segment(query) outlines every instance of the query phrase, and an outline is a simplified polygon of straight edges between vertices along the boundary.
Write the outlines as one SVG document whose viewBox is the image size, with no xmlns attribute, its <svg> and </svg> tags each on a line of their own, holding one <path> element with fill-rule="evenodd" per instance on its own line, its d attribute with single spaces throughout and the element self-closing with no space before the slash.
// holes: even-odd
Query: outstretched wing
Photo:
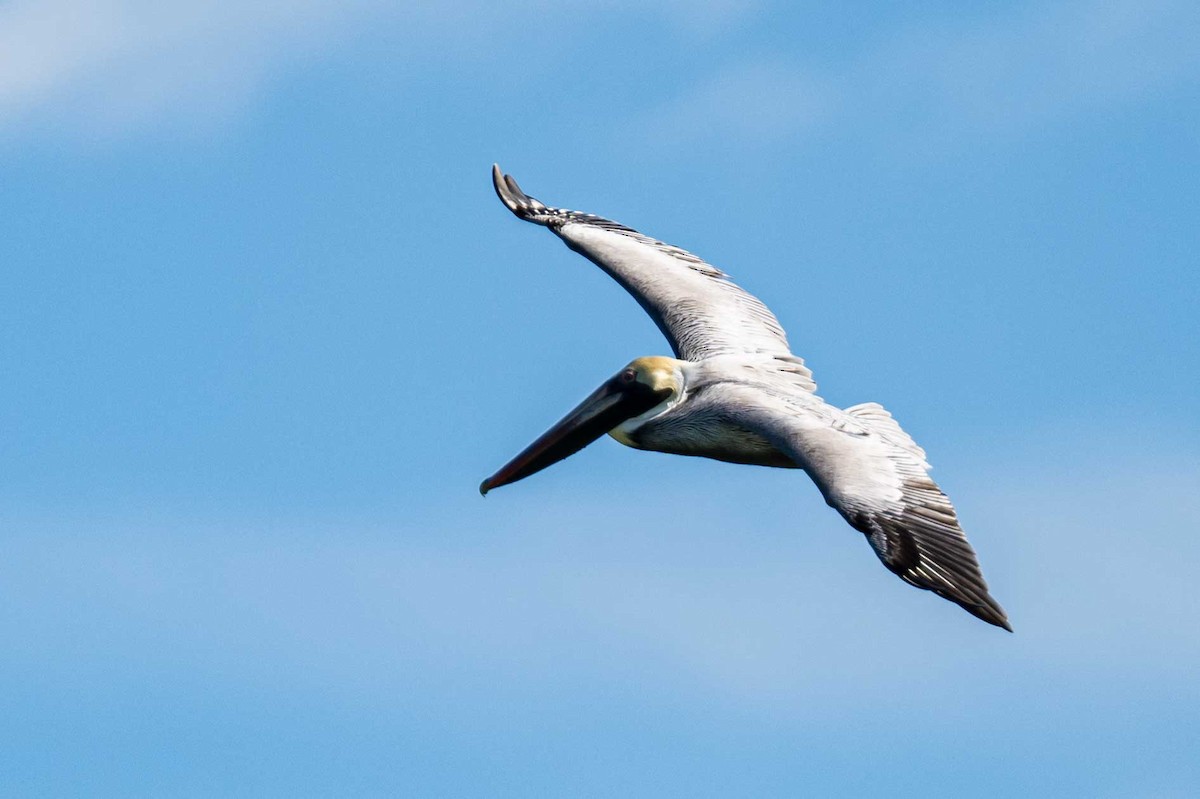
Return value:
<svg viewBox="0 0 1200 799">
<path fill-rule="evenodd" d="M 906 434 L 884 408 L 874 402 L 839 410 L 812 396 L 787 397 L 787 392 L 725 383 L 722 387 L 736 404 L 738 420 L 773 442 L 811 476 L 830 506 L 836 509 L 854 528 L 864 533 L 882 563 L 907 583 L 932 592 L 955 603 L 982 620 L 1011 631 L 1005 611 L 990 594 L 975 553 L 963 532 L 952 504 L 928 474 L 930 468 L 923 450 Z"/>
<path fill-rule="evenodd" d="M 550 207 L 525 194 L 512 178 L 493 165 L 493 180 L 498 197 L 519 218 L 550 228 L 572 249 L 590 259 L 623 286 L 655 321 L 680 359 L 699 360 L 725 354 L 762 355 L 802 365 L 804 361 L 791 354 L 783 328 L 762 302 L 733 283 L 723 272 L 688 252 L 646 236 L 624 225 L 590 214 Z"/>
</svg>

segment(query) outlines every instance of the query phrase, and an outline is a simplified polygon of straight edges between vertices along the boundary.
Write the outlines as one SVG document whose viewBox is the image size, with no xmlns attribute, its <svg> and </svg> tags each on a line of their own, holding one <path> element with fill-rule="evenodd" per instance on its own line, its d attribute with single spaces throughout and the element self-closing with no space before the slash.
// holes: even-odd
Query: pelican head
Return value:
<svg viewBox="0 0 1200 799">
<path fill-rule="evenodd" d="M 636 359 L 603 384 L 566 416 L 480 485 L 481 494 L 486 495 L 489 490 L 521 480 L 570 456 L 607 433 L 623 443 L 630 444 L 627 433 L 668 408 L 672 400 L 680 395 L 683 385 L 682 362 L 666 357 L 651 356 Z"/>
</svg>

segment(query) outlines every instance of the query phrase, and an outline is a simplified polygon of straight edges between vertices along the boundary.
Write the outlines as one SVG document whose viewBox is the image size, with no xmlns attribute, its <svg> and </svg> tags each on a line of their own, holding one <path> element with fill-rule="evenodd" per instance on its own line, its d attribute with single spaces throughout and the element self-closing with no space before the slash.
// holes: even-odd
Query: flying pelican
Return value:
<svg viewBox="0 0 1200 799">
<path fill-rule="evenodd" d="M 676 357 L 638 357 L 607 381 L 559 422 L 480 485 L 481 493 L 525 478 L 581 450 L 606 433 L 627 446 L 638 449 L 711 458 L 727 462 L 802 469 L 813 479 L 828 505 L 865 536 L 883 565 L 906 582 L 956 603 L 974 616 L 1012 632 L 1004 610 L 990 595 L 975 554 L 959 524 L 953 505 L 929 477 L 925 453 L 879 403 L 866 403 L 840 410 L 818 398 L 811 372 L 791 350 L 781 325 L 762 302 L 733 283 L 726 274 L 690 253 L 647 236 L 621 224 L 590 214 L 550 207 L 524 193 L 513 178 L 493 165 L 493 184 L 502 203 L 520 219 L 547 227 L 574 250 L 596 264 L 632 295 L 665 335 Z"/>
</svg>

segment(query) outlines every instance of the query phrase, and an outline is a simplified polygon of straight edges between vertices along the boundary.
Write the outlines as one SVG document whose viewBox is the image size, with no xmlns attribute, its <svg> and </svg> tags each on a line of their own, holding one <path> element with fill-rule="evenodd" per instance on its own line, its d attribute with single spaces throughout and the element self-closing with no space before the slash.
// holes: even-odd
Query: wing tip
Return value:
<svg viewBox="0 0 1200 799">
<path fill-rule="evenodd" d="M 896 574 L 907 583 L 921 589 L 930 591 L 936 595 L 957 605 L 973 616 L 987 623 L 1013 633 L 1013 629 L 1005 611 L 987 590 L 986 585 L 979 574 L 979 585 L 966 589 L 944 580 L 932 580 L 911 571 L 901 572 L 897 570 Z"/>
<path fill-rule="evenodd" d="M 928 591 L 959 606 L 976 618 L 1012 633 L 1013 629 L 1003 608 L 991 595 L 973 550 L 953 518 L 948 520 L 960 538 L 950 541 L 961 548 L 951 547 L 931 536 L 918 537 L 911 526 L 899 526 L 889 519 L 848 517 L 847 521 L 862 532 L 885 567 L 909 585 Z M 924 520 L 916 518 L 918 529 Z"/>
<path fill-rule="evenodd" d="M 983 602 L 977 603 L 969 603 L 959 600 L 951 599 L 970 613 L 983 621 L 1012 633 L 1015 632 L 1004 610 L 990 595 L 986 595 Z"/>
<path fill-rule="evenodd" d="M 542 221 L 538 216 L 548 209 L 545 205 L 524 193 L 512 176 L 504 173 L 496 162 L 492 167 L 492 177 L 493 185 L 497 195 L 504 205 L 513 213 L 520 218 L 531 221 Z"/>
</svg>

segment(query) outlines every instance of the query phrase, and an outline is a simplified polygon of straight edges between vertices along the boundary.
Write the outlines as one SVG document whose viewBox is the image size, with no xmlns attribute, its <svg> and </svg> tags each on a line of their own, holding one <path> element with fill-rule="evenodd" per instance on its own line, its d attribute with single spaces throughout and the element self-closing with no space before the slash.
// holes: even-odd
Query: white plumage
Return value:
<svg viewBox="0 0 1200 799">
<path fill-rule="evenodd" d="M 655 321 L 670 343 L 677 358 L 642 358 L 634 361 L 555 427 L 481 486 L 482 491 L 519 480 L 567 456 L 606 432 L 631 447 L 745 463 L 804 469 L 828 503 L 865 536 L 884 565 L 907 582 L 951 600 L 982 620 L 1012 631 L 1004 611 L 992 597 L 950 501 L 930 478 L 925 453 L 881 405 L 871 402 L 840 410 L 818 398 L 811 372 L 790 349 L 782 325 L 762 302 L 737 286 L 723 272 L 690 253 L 601 217 L 547 206 L 523 193 L 516 182 L 493 166 L 493 180 L 498 197 L 519 218 L 548 227 L 572 249 L 594 262 L 626 289 Z"/>
</svg>

